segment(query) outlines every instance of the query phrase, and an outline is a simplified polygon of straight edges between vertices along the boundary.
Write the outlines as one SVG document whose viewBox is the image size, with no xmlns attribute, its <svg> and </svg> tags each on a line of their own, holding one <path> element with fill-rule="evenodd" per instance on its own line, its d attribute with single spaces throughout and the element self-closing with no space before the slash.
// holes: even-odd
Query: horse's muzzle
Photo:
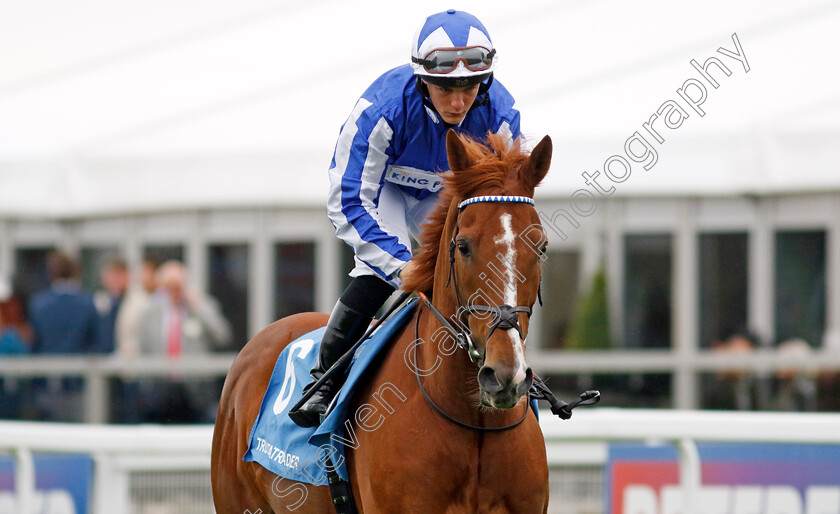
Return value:
<svg viewBox="0 0 840 514">
<path fill-rule="evenodd" d="M 513 371 L 508 369 L 498 370 L 486 365 L 480 368 L 478 375 L 478 380 L 480 388 L 479 399 L 484 406 L 500 409 L 509 409 L 516 405 L 524 394 L 531 388 L 533 381 L 533 373 L 530 367 L 526 369 L 525 378 L 519 381 L 514 381 Z"/>
</svg>

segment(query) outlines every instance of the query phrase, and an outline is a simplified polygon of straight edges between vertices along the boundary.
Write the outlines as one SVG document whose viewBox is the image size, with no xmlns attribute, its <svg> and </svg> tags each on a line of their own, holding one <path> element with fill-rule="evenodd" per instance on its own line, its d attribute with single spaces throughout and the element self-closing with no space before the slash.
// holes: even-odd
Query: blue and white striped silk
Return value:
<svg viewBox="0 0 840 514">
<path fill-rule="evenodd" d="M 381 205 L 383 188 L 392 188 L 414 203 L 436 196 L 440 187 L 434 179 L 438 174 L 449 169 L 446 151 L 446 134 L 451 129 L 478 139 L 484 138 L 488 132 L 503 134 L 511 141 L 520 136 L 519 114 L 514 105 L 514 99 L 498 81 L 494 81 L 487 94 L 487 100 L 475 106 L 457 126 L 443 123 L 434 111 L 424 105 L 422 96 L 415 88 L 416 79 L 410 66 L 406 65 L 386 72 L 371 85 L 358 101 L 341 129 L 329 171 L 330 187 L 327 205 L 329 217 L 339 238 L 352 247 L 358 262 L 352 276 L 375 274 L 392 284 L 398 281 L 398 273 L 411 258 L 410 241 L 400 241 L 399 233 L 409 233 L 404 227 L 415 222 L 397 219 L 387 213 L 400 209 Z"/>
</svg>

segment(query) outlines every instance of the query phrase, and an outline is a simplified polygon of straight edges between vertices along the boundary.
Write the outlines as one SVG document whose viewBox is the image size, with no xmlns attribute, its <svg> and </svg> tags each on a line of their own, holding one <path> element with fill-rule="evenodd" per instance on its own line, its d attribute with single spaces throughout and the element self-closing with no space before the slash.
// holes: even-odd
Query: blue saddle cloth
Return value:
<svg viewBox="0 0 840 514">
<path fill-rule="evenodd" d="M 343 447 L 355 445 L 355 436 L 347 414 L 353 389 L 363 378 L 370 365 L 382 351 L 388 348 L 392 336 L 410 320 L 416 306 L 416 301 L 412 301 L 379 327 L 373 335 L 359 347 L 354 356 L 346 381 L 321 426 L 306 428 L 297 427 L 287 414 L 302 395 L 302 388 L 311 381 L 309 373 L 316 361 L 324 327 L 306 334 L 288 345 L 279 355 L 250 436 L 248 450 L 242 460 L 256 462 L 275 474 L 288 479 L 316 485 L 327 485 L 327 457 L 334 464 L 340 477 L 348 481 Z"/>
</svg>

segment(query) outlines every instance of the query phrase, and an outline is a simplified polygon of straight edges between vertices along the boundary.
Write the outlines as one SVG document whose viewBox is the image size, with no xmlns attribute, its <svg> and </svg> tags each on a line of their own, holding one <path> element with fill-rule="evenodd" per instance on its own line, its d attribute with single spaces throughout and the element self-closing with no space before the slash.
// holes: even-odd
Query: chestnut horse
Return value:
<svg viewBox="0 0 840 514">
<path fill-rule="evenodd" d="M 486 144 L 460 138 L 451 130 L 446 138 L 450 168 L 438 206 L 425 225 L 413 270 L 404 280 L 403 290 L 425 293 L 411 320 L 353 397 L 356 444 L 346 450 L 346 465 L 358 511 L 368 513 L 539 513 L 547 510 L 549 492 L 545 445 L 538 421 L 526 398 L 534 376 L 524 357 L 530 310 L 537 299 L 546 239 L 531 197 L 548 170 L 553 146 L 547 136 L 529 154 L 500 136 L 489 134 Z M 334 512 L 328 488 L 279 478 L 255 462 L 242 461 L 249 446 L 249 436 L 278 355 L 289 342 L 326 324 L 327 314 L 305 313 L 281 319 L 258 334 L 244 347 L 230 369 L 219 404 L 212 449 L 212 488 L 218 514 L 285 512 L 316 513 Z"/>
</svg>

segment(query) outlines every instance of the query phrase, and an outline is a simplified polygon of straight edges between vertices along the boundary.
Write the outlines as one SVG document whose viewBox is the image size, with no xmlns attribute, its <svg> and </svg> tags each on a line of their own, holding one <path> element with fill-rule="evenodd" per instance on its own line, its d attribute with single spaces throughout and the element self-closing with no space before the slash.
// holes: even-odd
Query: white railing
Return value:
<svg viewBox="0 0 840 514">
<path fill-rule="evenodd" d="M 115 378 L 130 380 L 141 378 L 165 378 L 175 376 L 186 378 L 204 378 L 225 377 L 236 354 L 211 354 L 173 360 L 162 357 L 147 357 L 131 359 L 122 359 L 115 356 L 14 356 L 0 360 L 0 376 L 9 379 L 27 379 L 37 377 L 81 377 L 84 381 L 83 415 L 81 419 L 87 423 L 96 424 L 106 423 L 108 419 L 109 392 L 108 379 Z"/>
<path fill-rule="evenodd" d="M 192 426 L 158 426 L 154 425 L 120 426 L 21 422 L 1 422 L 0 427 L 0 451 L 15 455 L 15 481 L 18 503 L 14 512 L 21 514 L 35 514 L 36 497 L 33 453 L 65 453 L 90 455 L 94 462 L 93 495 L 90 505 L 94 514 L 126 514 L 133 512 L 129 504 L 129 473 L 143 471 L 209 471 L 213 427 L 208 425 Z"/>
<path fill-rule="evenodd" d="M 683 409 L 697 409 L 697 393 L 700 374 L 736 370 L 767 375 L 780 368 L 810 373 L 825 371 L 840 370 L 840 352 L 820 350 L 805 356 L 785 356 L 770 350 L 760 350 L 748 355 L 729 355 L 707 351 L 689 352 L 673 350 L 547 351 L 530 351 L 529 361 L 541 375 L 556 374 L 574 375 L 589 374 L 618 374 L 639 373 L 670 374 L 674 377 L 671 406 Z M 205 378 L 224 377 L 236 355 L 228 353 L 193 356 L 173 362 L 163 357 L 146 357 L 127 360 L 111 356 L 41 356 L 11 357 L 0 359 L 0 376 L 9 379 L 19 378 L 76 376 L 84 378 L 84 421 L 88 423 L 104 423 L 108 421 L 108 380 L 112 378 L 131 379 L 145 377 L 167 378 L 172 376 Z"/>
<path fill-rule="evenodd" d="M 697 442 L 747 442 L 840 444 L 840 414 L 751 413 L 665 410 L 627 410 L 596 407 L 576 410 L 571 420 L 562 421 L 543 410 L 540 417 L 551 467 L 582 465 L 603 465 L 606 461 L 608 444 L 615 441 L 670 442 L 677 448 L 680 459 L 680 481 L 685 505 L 691 506 L 699 491 L 701 480 L 700 461 L 696 446 Z M 212 425 L 182 427 L 78 425 L 47 423 L 2 422 L 0 426 L 0 452 L 14 453 L 18 504 L 14 512 L 22 514 L 34 513 L 35 497 L 33 453 L 81 453 L 90 455 L 95 462 L 92 514 L 127 514 L 131 512 L 128 476 L 132 472 L 209 471 Z"/>
</svg>

